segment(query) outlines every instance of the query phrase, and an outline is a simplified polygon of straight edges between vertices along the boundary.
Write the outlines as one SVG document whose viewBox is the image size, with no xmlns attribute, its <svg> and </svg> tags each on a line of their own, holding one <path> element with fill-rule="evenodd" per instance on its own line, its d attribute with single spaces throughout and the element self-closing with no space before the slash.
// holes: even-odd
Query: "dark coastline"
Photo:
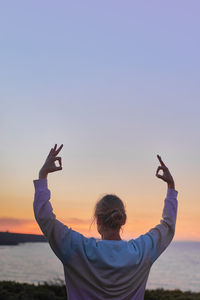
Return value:
<svg viewBox="0 0 200 300">
<path fill-rule="evenodd" d="M 29 234 L 14 233 L 6 232 L 0 232 L 0 245 L 18 245 L 19 243 L 36 242 L 47 242 L 44 236 L 43 235 Z"/>
</svg>

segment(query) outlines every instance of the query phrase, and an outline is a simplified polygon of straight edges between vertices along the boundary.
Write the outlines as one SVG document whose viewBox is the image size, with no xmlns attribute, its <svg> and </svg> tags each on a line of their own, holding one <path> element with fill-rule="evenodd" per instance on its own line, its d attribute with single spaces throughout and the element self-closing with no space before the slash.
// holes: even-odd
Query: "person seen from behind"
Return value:
<svg viewBox="0 0 200 300">
<path fill-rule="evenodd" d="M 68 300 L 103 300 L 107 299 L 122 300 L 140 300 L 144 299 L 145 288 L 150 270 L 152 265 L 161 254 L 168 246 L 174 237 L 177 211 L 177 193 L 172 175 L 167 167 L 164 163 L 159 155 L 157 157 L 160 164 L 157 169 L 156 176 L 167 183 L 167 194 L 164 203 L 162 218 L 159 224 L 144 234 L 135 239 L 127 241 L 121 239 L 120 234 L 120 230 L 126 221 L 126 212 L 122 200 L 115 195 L 111 194 L 106 195 L 96 203 L 94 215 L 97 225 L 97 229 L 101 237 L 101 241 L 94 238 L 88 238 L 70 228 L 57 220 L 50 202 L 50 190 L 48 189 L 47 178 L 48 174 L 57 171 L 62 170 L 62 160 L 58 155 L 64 145 L 61 145 L 57 150 L 57 144 L 50 151 L 45 162 L 40 171 L 38 180 L 34 180 L 35 194 L 33 206 L 36 220 L 55 254 L 63 264 Z M 59 166 L 55 165 L 57 160 Z M 159 174 L 161 170 L 163 174 Z"/>
</svg>

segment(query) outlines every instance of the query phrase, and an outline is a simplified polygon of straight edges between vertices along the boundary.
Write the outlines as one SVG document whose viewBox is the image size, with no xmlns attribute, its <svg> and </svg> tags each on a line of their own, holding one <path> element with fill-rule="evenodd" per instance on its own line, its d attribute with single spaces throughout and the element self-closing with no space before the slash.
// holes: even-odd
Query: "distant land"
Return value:
<svg viewBox="0 0 200 300">
<path fill-rule="evenodd" d="M 43 235 L 29 234 L 14 233 L 8 232 L 0 232 L 0 245 L 18 245 L 19 243 L 36 242 L 47 242 L 47 241 Z"/>
</svg>

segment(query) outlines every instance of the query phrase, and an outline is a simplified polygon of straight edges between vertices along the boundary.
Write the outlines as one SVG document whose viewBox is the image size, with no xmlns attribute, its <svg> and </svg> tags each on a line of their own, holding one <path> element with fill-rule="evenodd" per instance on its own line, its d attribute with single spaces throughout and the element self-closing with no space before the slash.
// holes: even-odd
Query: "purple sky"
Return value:
<svg viewBox="0 0 200 300">
<path fill-rule="evenodd" d="M 154 175 L 157 166 L 156 153 L 160 154 L 169 166 L 175 178 L 181 201 L 177 226 L 177 238 L 200 239 L 199 215 L 200 211 L 199 192 L 200 141 L 199 137 L 200 119 L 200 74 L 199 1 L 103 1 L 25 1 L 5 2 L 0 4 L 0 51 L 1 143 L 0 149 L 2 161 L 0 218 L 33 219 L 32 204 L 33 191 L 32 180 L 37 177 L 38 171 L 50 148 L 55 142 L 64 144 L 63 155 L 64 169 L 62 173 L 51 175 L 50 183 L 55 195 L 54 206 L 58 216 L 68 219 L 73 217 L 85 220 L 90 218 L 95 201 L 102 193 L 111 192 L 118 194 L 126 201 L 130 217 L 129 228 L 134 228 L 134 219 L 142 220 L 150 218 L 152 226 L 160 219 L 162 203 L 166 188 L 164 184 L 156 179 Z"/>
</svg>

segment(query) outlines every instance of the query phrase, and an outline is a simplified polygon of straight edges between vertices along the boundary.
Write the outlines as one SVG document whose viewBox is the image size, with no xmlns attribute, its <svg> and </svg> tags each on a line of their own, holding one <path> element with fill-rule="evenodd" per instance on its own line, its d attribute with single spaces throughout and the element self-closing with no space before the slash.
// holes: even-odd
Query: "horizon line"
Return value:
<svg viewBox="0 0 200 300">
<path fill-rule="evenodd" d="M 43 234 L 29 233 L 16 232 L 12 232 L 8 230 L 4 231 L 0 231 L 0 235 L 2 233 L 20 234 L 29 235 L 44 236 Z M 196 240 L 182 239 L 184 240 L 180 239 L 173 239 L 171 243 L 174 242 L 183 242 L 188 243 L 195 242 L 200 243 L 200 240 Z M 101 238 L 98 238 L 94 236 L 91 236 L 86 238 L 93 238 L 101 240 Z M 127 241 L 132 240 L 130 239 L 121 239 Z"/>
</svg>

